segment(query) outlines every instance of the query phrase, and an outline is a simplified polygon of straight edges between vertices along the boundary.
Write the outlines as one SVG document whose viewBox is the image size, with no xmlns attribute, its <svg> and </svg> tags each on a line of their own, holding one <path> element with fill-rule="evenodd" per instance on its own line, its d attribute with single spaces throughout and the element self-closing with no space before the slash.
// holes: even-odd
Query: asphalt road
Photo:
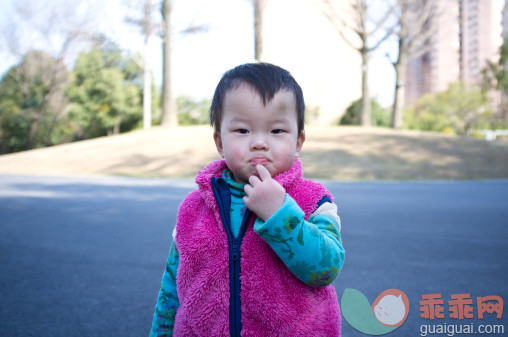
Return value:
<svg viewBox="0 0 508 337">
<path fill-rule="evenodd" d="M 138 179 L 128 178 L 75 178 L 0 176 L 0 336 L 148 336 L 164 264 L 167 256 L 178 203 L 194 185 L 189 181 Z M 436 324 L 461 325 L 502 324 L 508 335 L 507 312 L 498 320 L 488 313 L 482 321 L 477 316 L 476 297 L 498 295 L 508 302 L 508 181 L 460 182 L 389 182 L 325 183 L 335 196 L 343 222 L 342 236 L 346 252 L 346 262 L 334 285 L 340 298 L 345 288 L 354 288 L 362 292 L 371 303 L 384 290 L 394 288 L 404 291 L 410 302 L 410 312 L 405 324 L 387 336 L 419 336 L 422 325 Z M 445 303 L 445 319 L 429 320 L 421 319 L 419 302 L 423 294 L 440 293 Z M 447 305 L 451 295 L 468 293 L 473 300 L 474 318 L 459 320 L 448 318 Z M 343 320 L 343 336 L 364 336 Z"/>
</svg>

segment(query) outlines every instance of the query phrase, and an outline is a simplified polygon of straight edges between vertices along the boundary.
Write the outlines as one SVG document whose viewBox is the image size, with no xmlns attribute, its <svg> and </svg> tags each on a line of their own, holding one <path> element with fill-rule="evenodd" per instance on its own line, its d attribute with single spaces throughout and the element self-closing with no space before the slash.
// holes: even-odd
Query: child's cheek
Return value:
<svg viewBox="0 0 508 337">
<path fill-rule="evenodd" d="M 242 147 L 234 146 L 232 149 L 231 153 L 233 157 L 233 159 L 237 162 L 239 162 L 243 160 L 244 158 L 244 151 L 240 148 Z"/>
<path fill-rule="evenodd" d="M 278 173 L 284 172 L 293 166 L 295 158 L 292 156 L 286 155 L 282 155 L 279 157 L 280 159 L 279 163 L 278 161 L 277 170 L 279 171 Z"/>
<path fill-rule="evenodd" d="M 236 147 L 232 146 L 234 147 L 230 147 L 228 152 L 225 158 L 230 169 L 234 170 L 233 171 L 241 169 L 243 166 L 245 153 L 241 150 L 241 148 Z"/>
</svg>

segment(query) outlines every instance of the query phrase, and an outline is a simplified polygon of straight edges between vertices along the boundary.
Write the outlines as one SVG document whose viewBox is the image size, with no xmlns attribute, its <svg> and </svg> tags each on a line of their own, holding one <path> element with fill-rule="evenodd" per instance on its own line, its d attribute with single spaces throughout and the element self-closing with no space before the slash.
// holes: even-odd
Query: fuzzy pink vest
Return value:
<svg viewBox="0 0 508 337">
<path fill-rule="evenodd" d="M 193 191 L 185 198 L 180 207 L 177 218 L 177 233 L 176 240 L 180 256 L 177 280 L 177 288 L 180 305 L 177 311 L 173 336 L 230 336 L 229 325 L 229 261 L 228 238 L 222 222 L 211 185 L 211 177 L 219 177 L 226 166 L 225 161 L 216 161 L 207 166 L 196 178 L 199 188 Z M 268 245 L 253 229 L 254 213 L 247 228 L 241 247 L 241 288 L 242 336 L 303 336 L 340 336 L 340 311 L 334 286 L 318 287 L 309 287 L 295 277 Z M 298 158 L 290 169 L 274 178 L 285 188 L 287 193 L 296 201 L 305 213 L 307 219 L 315 209 L 317 203 L 325 195 L 332 198 L 330 194 L 321 184 L 302 178 L 302 167 Z"/>
</svg>

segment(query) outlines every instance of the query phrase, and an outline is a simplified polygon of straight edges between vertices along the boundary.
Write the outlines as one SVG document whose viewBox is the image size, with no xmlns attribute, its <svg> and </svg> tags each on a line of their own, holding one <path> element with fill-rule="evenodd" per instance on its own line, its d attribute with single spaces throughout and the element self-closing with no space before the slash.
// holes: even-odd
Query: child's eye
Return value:
<svg viewBox="0 0 508 337">
<path fill-rule="evenodd" d="M 235 130 L 235 131 L 241 134 L 247 134 L 248 132 L 248 130 L 246 129 L 239 129 Z"/>
<path fill-rule="evenodd" d="M 270 132 L 273 134 L 279 134 L 285 131 L 281 129 L 275 129 Z"/>
</svg>

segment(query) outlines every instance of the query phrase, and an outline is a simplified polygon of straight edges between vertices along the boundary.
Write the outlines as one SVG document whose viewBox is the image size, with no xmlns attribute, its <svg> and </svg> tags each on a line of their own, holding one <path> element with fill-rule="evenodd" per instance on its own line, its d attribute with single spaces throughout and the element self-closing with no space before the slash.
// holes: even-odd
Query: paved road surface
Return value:
<svg viewBox="0 0 508 337">
<path fill-rule="evenodd" d="M 0 336 L 147 336 L 150 328 L 154 306 L 168 249 L 178 203 L 194 185 L 188 181 L 136 179 L 126 178 L 64 178 L 0 176 Z M 508 302 L 508 181 L 480 181 L 476 182 L 395 182 L 325 183 L 336 197 L 343 221 L 343 238 L 347 253 L 344 267 L 334 284 L 340 299 L 345 288 L 355 288 L 364 293 L 371 303 L 384 289 L 395 288 L 403 290 L 408 296 L 411 304 L 409 317 L 401 327 L 387 336 L 419 336 L 422 324 L 503 324 L 507 330 L 507 311 L 499 321 L 489 315 L 482 321 L 477 319 L 476 296 L 500 295 Z M 448 319 L 428 321 L 420 318 L 419 302 L 422 294 L 441 293 L 447 310 L 447 302 L 453 294 L 469 293 L 474 301 L 474 318 L 461 321 Z M 363 336 L 343 321 L 343 336 Z"/>
</svg>

